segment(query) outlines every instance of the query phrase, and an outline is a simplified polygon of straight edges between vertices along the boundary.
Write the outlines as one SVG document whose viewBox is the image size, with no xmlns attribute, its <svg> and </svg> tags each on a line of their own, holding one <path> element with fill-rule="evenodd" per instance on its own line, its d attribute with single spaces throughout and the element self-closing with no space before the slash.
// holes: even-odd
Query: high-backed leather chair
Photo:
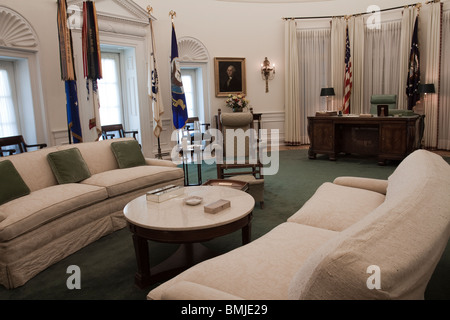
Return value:
<svg viewBox="0 0 450 320">
<path fill-rule="evenodd" d="M 371 114 L 377 115 L 377 106 L 380 105 L 387 105 L 389 112 L 394 109 L 398 109 L 397 102 L 397 95 L 393 94 L 388 94 L 384 95 L 372 95 L 370 99 L 371 106 L 370 111 Z"/>
</svg>

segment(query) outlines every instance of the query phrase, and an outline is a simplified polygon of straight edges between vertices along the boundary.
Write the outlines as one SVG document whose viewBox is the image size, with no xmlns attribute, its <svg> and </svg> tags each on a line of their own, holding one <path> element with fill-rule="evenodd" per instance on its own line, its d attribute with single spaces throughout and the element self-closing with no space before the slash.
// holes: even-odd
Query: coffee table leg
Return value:
<svg viewBox="0 0 450 320">
<path fill-rule="evenodd" d="M 249 221 L 247 225 L 242 228 L 242 243 L 243 245 L 248 244 L 251 240 L 251 224 L 252 214 L 250 214 L 249 217 Z"/>
<path fill-rule="evenodd" d="M 137 271 L 135 275 L 135 284 L 140 288 L 145 288 L 150 282 L 150 267 L 148 249 L 148 244 L 147 240 L 134 234 L 132 235 L 134 245 L 136 258 L 137 262 Z"/>
</svg>

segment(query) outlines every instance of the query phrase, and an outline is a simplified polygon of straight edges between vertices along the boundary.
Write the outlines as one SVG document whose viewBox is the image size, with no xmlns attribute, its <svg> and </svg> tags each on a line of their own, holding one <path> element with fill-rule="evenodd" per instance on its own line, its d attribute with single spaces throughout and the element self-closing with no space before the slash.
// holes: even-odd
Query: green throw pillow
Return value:
<svg viewBox="0 0 450 320">
<path fill-rule="evenodd" d="M 12 200 L 29 194 L 30 190 L 10 160 L 0 161 L 0 205 Z"/>
<path fill-rule="evenodd" d="M 59 184 L 74 183 L 79 182 L 88 178 L 91 176 L 89 169 L 82 156 L 78 148 L 69 149 L 53 152 L 48 154 L 47 158 L 51 168 Z"/>
<path fill-rule="evenodd" d="M 120 168 L 128 168 L 138 166 L 146 165 L 145 159 L 138 142 L 135 140 L 126 140 L 128 141 L 123 141 L 111 143 L 111 148 L 114 155 Z"/>
</svg>

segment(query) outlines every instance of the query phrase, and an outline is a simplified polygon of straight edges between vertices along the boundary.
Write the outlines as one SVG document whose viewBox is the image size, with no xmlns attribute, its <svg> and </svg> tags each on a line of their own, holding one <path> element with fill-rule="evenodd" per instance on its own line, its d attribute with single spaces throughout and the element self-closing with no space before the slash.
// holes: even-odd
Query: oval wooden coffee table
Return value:
<svg viewBox="0 0 450 320">
<path fill-rule="evenodd" d="M 200 243 L 242 229 L 242 245 L 250 243 L 252 213 L 255 203 L 253 197 L 243 191 L 228 187 L 212 186 L 193 186 L 184 188 L 184 194 L 166 201 L 158 203 L 147 200 L 145 194 L 133 200 L 124 207 L 124 214 L 132 234 L 137 262 L 137 271 L 135 277 L 135 282 L 138 287 L 144 288 L 152 284 L 166 280 L 197 263 L 211 257 L 210 251 Z M 148 244 L 148 240 L 167 243 L 180 243 L 180 248 L 171 257 L 157 266 L 150 268 Z M 221 199 L 230 200 L 231 206 L 213 214 L 204 212 L 204 205 L 214 202 Z M 184 203 L 184 197 L 197 196 L 204 198 L 200 205 L 192 206 Z"/>
</svg>

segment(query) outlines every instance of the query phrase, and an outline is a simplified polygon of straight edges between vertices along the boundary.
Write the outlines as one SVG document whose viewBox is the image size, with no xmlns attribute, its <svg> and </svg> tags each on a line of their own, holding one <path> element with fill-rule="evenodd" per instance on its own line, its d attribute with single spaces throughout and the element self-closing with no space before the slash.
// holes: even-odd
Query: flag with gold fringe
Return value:
<svg viewBox="0 0 450 320">
<path fill-rule="evenodd" d="M 149 95 L 152 101 L 153 125 L 153 131 L 155 136 L 159 137 L 162 130 L 162 116 L 164 112 L 164 107 L 162 101 L 161 92 L 159 88 L 159 83 L 158 70 L 156 60 L 155 42 L 152 21 L 150 17 L 149 19 L 151 34 L 151 44 L 149 62 L 149 82 L 148 86 L 149 90 Z"/>
<path fill-rule="evenodd" d="M 420 99 L 420 92 L 419 94 L 418 89 L 420 82 L 420 57 L 418 43 L 418 18 L 416 18 L 414 26 L 411 47 L 410 51 L 409 68 L 407 77 L 407 81 L 406 92 L 408 104 L 408 110 L 412 110 L 413 108 Z"/>
<path fill-rule="evenodd" d="M 67 4 L 66 0 L 58 0 L 57 19 L 59 45 L 61 78 L 65 83 L 67 120 L 69 133 L 69 142 L 78 143 L 83 142 L 78 103 L 76 77 L 74 66 L 72 35 L 67 23 Z"/>
<path fill-rule="evenodd" d="M 171 62 L 171 82 L 172 102 L 173 124 L 177 130 L 184 127 L 187 121 L 188 117 L 185 95 L 181 76 L 181 72 L 178 53 L 178 48 L 176 35 L 173 20 L 172 23 Z"/>
<path fill-rule="evenodd" d="M 97 141 L 101 135 L 100 112 L 99 114 L 100 103 L 98 93 L 98 87 L 97 80 L 102 78 L 102 72 L 100 46 L 97 18 L 95 3 L 91 1 L 85 1 L 83 4 L 83 14 L 82 37 L 83 64 L 84 76 L 86 79 L 86 85 L 88 92 L 88 100 L 91 99 L 90 94 L 92 88 L 92 102 L 94 114 L 93 118 L 89 119 L 89 129 L 96 129 Z"/>
</svg>

